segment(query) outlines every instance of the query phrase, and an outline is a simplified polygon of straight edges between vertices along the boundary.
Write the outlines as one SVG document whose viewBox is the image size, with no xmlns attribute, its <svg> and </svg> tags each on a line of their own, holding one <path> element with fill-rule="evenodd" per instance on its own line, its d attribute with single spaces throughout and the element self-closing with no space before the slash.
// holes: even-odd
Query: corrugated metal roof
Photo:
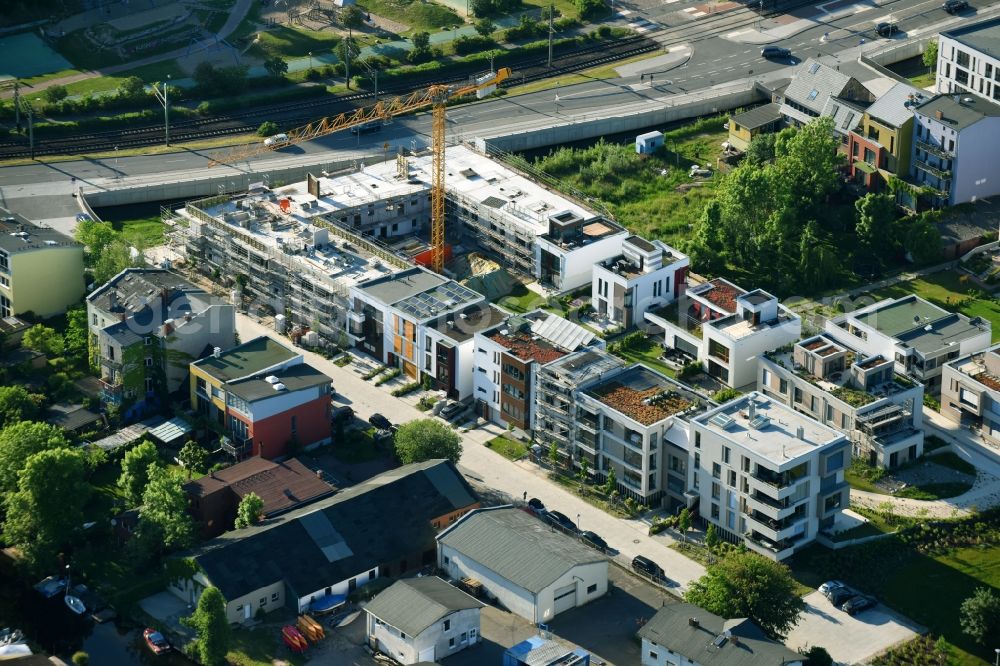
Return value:
<svg viewBox="0 0 1000 666">
<path fill-rule="evenodd" d="M 418 636 L 429 627 L 454 612 L 468 609 L 481 608 L 485 605 L 439 578 L 434 576 L 399 580 L 374 598 L 365 608 L 367 612 L 411 637 Z"/>
<path fill-rule="evenodd" d="M 521 510 L 512 508 L 475 510 L 439 537 L 440 542 L 456 550 L 510 582 L 532 593 L 540 592 L 576 566 L 606 561 L 605 557 L 578 541 L 554 529 Z"/>
<path fill-rule="evenodd" d="M 149 435 L 166 444 L 174 441 L 186 435 L 192 431 L 191 425 L 186 421 L 179 417 L 175 417 L 148 431 Z"/>
</svg>

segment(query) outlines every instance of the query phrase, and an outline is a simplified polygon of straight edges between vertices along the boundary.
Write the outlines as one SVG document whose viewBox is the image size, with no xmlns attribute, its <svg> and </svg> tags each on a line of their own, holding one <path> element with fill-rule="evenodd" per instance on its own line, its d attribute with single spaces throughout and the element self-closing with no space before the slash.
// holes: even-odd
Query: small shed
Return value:
<svg viewBox="0 0 1000 666">
<path fill-rule="evenodd" d="M 656 131 L 652 131 L 637 136 L 635 142 L 636 154 L 652 154 L 664 145 L 664 136 L 662 132 Z"/>
<path fill-rule="evenodd" d="M 179 446 L 183 443 L 182 440 L 192 432 L 192 428 L 190 424 L 182 418 L 175 417 L 151 428 L 148 434 L 152 437 L 166 446 Z"/>
</svg>

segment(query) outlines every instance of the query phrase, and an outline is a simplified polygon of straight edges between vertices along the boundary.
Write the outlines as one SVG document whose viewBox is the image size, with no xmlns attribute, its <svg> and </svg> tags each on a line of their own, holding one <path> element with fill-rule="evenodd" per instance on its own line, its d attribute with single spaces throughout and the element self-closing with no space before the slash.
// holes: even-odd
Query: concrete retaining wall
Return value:
<svg viewBox="0 0 1000 666">
<path fill-rule="evenodd" d="M 816 538 L 817 542 L 833 550 L 842 549 L 848 547 L 885 539 L 896 535 L 896 531 L 887 533 L 877 534 L 846 541 L 835 541 L 822 534 L 818 534 Z"/>
<path fill-rule="evenodd" d="M 670 123 L 680 120 L 718 113 L 764 101 L 768 98 L 765 92 L 754 85 L 721 91 L 711 91 L 716 94 L 700 95 L 694 99 L 679 96 L 674 103 L 651 105 L 650 109 L 614 116 L 570 118 L 565 122 L 540 128 L 499 134 L 476 139 L 476 148 L 482 152 L 487 152 L 487 144 L 492 148 L 510 152 L 516 152 L 607 135 L 617 134 Z"/>
<path fill-rule="evenodd" d="M 928 43 L 937 38 L 937 34 L 930 34 L 925 37 L 900 43 L 883 49 L 864 54 L 859 57 L 859 62 L 881 75 L 886 77 L 895 79 L 902 82 L 909 83 L 909 79 L 889 70 L 888 66 L 904 60 L 922 55 Z"/>
</svg>

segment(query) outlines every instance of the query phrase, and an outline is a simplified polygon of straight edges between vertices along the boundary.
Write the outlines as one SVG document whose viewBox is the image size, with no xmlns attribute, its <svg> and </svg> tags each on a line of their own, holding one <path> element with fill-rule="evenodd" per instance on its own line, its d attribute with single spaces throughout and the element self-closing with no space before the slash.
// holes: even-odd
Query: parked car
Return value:
<svg viewBox="0 0 1000 666">
<path fill-rule="evenodd" d="M 866 609 L 873 607 L 877 604 L 877 600 L 873 597 L 868 595 L 855 595 L 840 606 L 842 610 L 853 616 Z"/>
<path fill-rule="evenodd" d="M 335 424 L 338 423 L 342 423 L 346 424 L 351 422 L 354 418 L 354 410 L 349 406 L 341 406 L 334 408 L 331 412 L 331 423 Z"/>
<path fill-rule="evenodd" d="M 354 126 L 350 128 L 351 133 L 357 135 L 375 132 L 381 129 L 383 125 L 382 121 L 375 120 L 377 121 L 372 121 L 359 125 Z"/>
<path fill-rule="evenodd" d="M 597 549 L 602 552 L 606 552 L 608 549 L 608 544 L 604 539 L 592 531 L 584 531 L 580 533 L 580 537 L 583 542 Z"/>
<path fill-rule="evenodd" d="M 770 45 L 762 48 L 761 51 L 761 56 L 766 59 L 771 59 L 773 58 L 778 59 L 791 57 L 791 52 L 789 48 Z"/>
<path fill-rule="evenodd" d="M 561 527 L 564 529 L 576 533 L 578 529 L 575 523 L 563 514 L 557 511 L 548 511 L 541 517 L 551 524 Z"/>
<path fill-rule="evenodd" d="M 536 514 L 545 512 L 546 510 L 545 506 L 543 502 L 537 498 L 532 497 L 532 498 L 528 500 L 528 505 Z"/>
<path fill-rule="evenodd" d="M 969 8 L 968 0 L 947 0 L 943 3 L 942 7 L 947 13 L 954 14 Z"/>
<path fill-rule="evenodd" d="M 839 580 L 831 580 L 825 582 L 819 586 L 818 591 L 822 593 L 825 596 L 829 597 L 830 592 L 835 589 L 844 589 L 848 586 Z"/>
<path fill-rule="evenodd" d="M 876 25 L 875 30 L 877 34 L 883 37 L 890 37 L 894 34 L 899 31 L 898 25 L 894 23 L 885 22 L 881 22 Z"/>
<path fill-rule="evenodd" d="M 77 213 L 75 217 L 76 222 L 86 222 L 93 221 L 93 218 L 89 214 L 85 213 Z"/>
<path fill-rule="evenodd" d="M 369 417 L 369 423 L 379 430 L 391 430 L 393 426 L 391 422 L 381 414 L 375 413 Z"/>
<path fill-rule="evenodd" d="M 288 143 L 289 139 L 288 135 L 284 133 L 280 133 L 264 139 L 264 147 L 271 147 L 280 146 Z"/>
<path fill-rule="evenodd" d="M 459 402 L 452 402 L 440 410 L 439 415 L 447 421 L 452 421 L 466 411 L 466 405 Z"/>
<path fill-rule="evenodd" d="M 641 555 L 633 558 L 632 565 L 633 570 L 639 573 L 646 575 L 655 580 L 657 580 L 665 578 L 665 573 L 661 567 L 647 558 Z"/>
<path fill-rule="evenodd" d="M 170 650 L 170 645 L 162 634 L 154 629 L 150 628 L 146 628 L 143 633 L 144 640 L 147 646 L 154 654 L 159 655 L 164 653 Z"/>
<path fill-rule="evenodd" d="M 853 597 L 857 596 L 857 592 L 846 587 L 834 588 L 826 595 L 833 606 L 840 607 L 847 601 Z"/>
</svg>

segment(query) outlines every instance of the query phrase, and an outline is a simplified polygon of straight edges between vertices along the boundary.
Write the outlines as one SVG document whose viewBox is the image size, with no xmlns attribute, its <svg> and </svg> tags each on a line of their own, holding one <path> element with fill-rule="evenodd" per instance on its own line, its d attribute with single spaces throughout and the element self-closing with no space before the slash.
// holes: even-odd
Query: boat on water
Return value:
<svg viewBox="0 0 1000 666">
<path fill-rule="evenodd" d="M 67 607 L 73 612 L 78 615 L 83 615 L 86 611 L 86 607 L 83 601 L 82 601 L 77 597 L 70 594 L 65 594 L 64 600 Z"/>
</svg>

